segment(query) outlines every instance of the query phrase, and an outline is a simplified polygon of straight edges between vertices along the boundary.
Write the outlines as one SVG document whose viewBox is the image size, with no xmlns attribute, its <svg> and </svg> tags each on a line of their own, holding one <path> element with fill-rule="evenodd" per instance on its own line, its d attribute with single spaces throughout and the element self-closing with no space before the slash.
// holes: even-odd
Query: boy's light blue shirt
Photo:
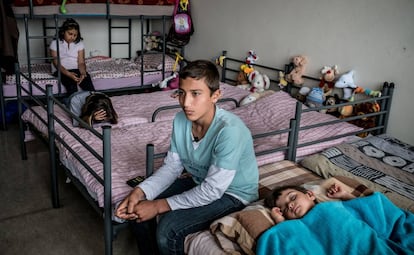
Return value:
<svg viewBox="0 0 414 255">
<path fill-rule="evenodd" d="M 253 145 L 253 140 L 250 131 L 239 117 L 225 110 L 216 107 L 216 111 L 215 116 L 207 132 L 203 138 L 199 143 L 198 147 L 194 148 L 192 138 L 192 122 L 188 120 L 183 112 L 178 113 L 174 120 L 174 126 L 170 151 L 179 154 L 182 165 L 188 172 L 192 174 L 194 180 L 198 185 L 205 179 L 211 165 L 224 170 L 234 170 L 235 174 L 231 184 L 225 192 L 238 198 L 242 201 L 252 202 L 258 198 L 258 168 Z"/>
</svg>

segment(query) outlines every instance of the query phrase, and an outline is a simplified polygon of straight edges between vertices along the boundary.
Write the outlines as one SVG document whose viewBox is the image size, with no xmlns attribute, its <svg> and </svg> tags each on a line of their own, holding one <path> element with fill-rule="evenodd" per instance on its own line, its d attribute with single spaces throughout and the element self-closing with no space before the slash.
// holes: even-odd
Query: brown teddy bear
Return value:
<svg viewBox="0 0 414 255">
<path fill-rule="evenodd" d="M 371 113 L 375 113 L 380 111 L 380 107 L 378 103 L 372 102 L 364 102 L 366 103 L 361 103 L 354 106 L 353 116 L 357 116 L 366 114 Z M 355 125 L 363 128 L 366 129 L 372 128 L 376 126 L 376 116 L 371 116 L 369 117 L 363 117 L 359 119 L 348 121 L 351 123 Z M 357 135 L 361 137 L 366 137 L 369 133 L 370 132 L 365 132 Z"/>
<path fill-rule="evenodd" d="M 327 66 L 324 66 L 321 71 L 322 76 L 319 85 L 320 88 L 323 88 L 325 97 L 326 96 L 331 95 L 332 92 L 335 85 L 336 78 L 339 72 L 338 73 L 338 69 L 337 65 L 335 65 L 331 67 Z"/>
<path fill-rule="evenodd" d="M 304 84 L 304 79 L 301 77 L 304 75 L 306 67 L 308 61 L 307 57 L 302 55 L 294 56 L 292 60 L 293 68 L 285 77 L 286 81 L 295 85 L 300 86 Z"/>
</svg>

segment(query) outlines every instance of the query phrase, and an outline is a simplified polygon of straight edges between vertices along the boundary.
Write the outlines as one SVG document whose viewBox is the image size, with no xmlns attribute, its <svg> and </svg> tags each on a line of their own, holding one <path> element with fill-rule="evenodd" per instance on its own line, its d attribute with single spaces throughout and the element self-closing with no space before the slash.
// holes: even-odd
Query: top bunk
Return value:
<svg viewBox="0 0 414 255">
<path fill-rule="evenodd" d="M 74 16 L 93 16 L 98 17 L 100 16 L 108 18 L 111 16 L 135 16 L 139 15 L 152 16 L 169 16 L 173 13 L 174 5 L 174 0 L 96 0 L 92 1 L 88 0 L 69 0 L 65 1 L 49 0 L 10 0 L 12 3 L 13 10 L 16 16 L 30 15 L 30 17 L 37 16 L 36 17 L 60 14 Z"/>
</svg>

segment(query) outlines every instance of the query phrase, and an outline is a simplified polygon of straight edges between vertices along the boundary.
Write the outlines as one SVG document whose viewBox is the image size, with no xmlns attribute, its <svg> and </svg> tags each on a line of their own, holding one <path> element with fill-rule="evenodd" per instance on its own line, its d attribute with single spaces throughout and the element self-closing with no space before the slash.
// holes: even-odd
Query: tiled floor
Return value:
<svg viewBox="0 0 414 255">
<path fill-rule="evenodd" d="M 104 254 L 104 242 L 103 219 L 89 204 L 72 184 L 66 183 L 63 171 L 60 172 L 59 181 L 61 207 L 56 209 L 52 207 L 50 185 L 50 171 L 47 147 L 38 140 L 27 142 L 28 154 L 28 160 L 21 160 L 19 143 L 18 128 L 17 124 L 11 124 L 7 131 L 0 130 L 0 254 L 5 255 L 23 254 L 27 255 L 36 254 L 48 255 L 73 254 L 91 255 Z M 119 255 L 138 254 L 137 248 L 129 229 L 120 232 L 113 244 L 113 255 Z"/>
</svg>

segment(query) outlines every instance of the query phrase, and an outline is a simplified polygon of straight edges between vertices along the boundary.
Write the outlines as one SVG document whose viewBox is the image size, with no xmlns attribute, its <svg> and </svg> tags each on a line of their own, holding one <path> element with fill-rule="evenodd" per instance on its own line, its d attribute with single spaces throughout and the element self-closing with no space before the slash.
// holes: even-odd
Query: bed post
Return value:
<svg viewBox="0 0 414 255">
<path fill-rule="evenodd" d="M 17 89 L 17 94 L 18 110 L 18 114 L 19 118 L 18 119 L 19 123 L 19 127 L 20 133 L 19 131 L 20 141 L 20 146 L 21 156 L 22 160 L 27 160 L 27 157 L 26 144 L 24 140 L 25 135 L 24 134 L 23 121 L 21 118 L 22 113 L 23 110 L 21 105 L 23 100 L 22 101 L 21 94 L 21 81 L 19 64 L 17 62 L 15 65 L 15 70 Z"/>
<path fill-rule="evenodd" d="M 112 253 L 113 230 L 112 219 L 112 202 L 111 181 L 112 183 L 111 176 L 111 126 L 107 125 L 103 127 L 103 157 L 104 179 L 104 217 L 105 239 L 105 255 L 111 255 Z"/>
<path fill-rule="evenodd" d="M 293 137 L 291 138 L 289 137 L 289 141 L 291 139 L 290 144 L 289 143 L 290 149 L 290 160 L 295 161 L 296 161 L 296 154 L 298 143 L 298 136 L 300 128 L 301 117 L 302 111 L 302 103 L 300 102 L 296 102 L 296 106 L 295 117 L 294 119 L 296 123 L 295 122 L 294 127 L 290 134 Z"/>
<path fill-rule="evenodd" d="M 52 203 L 54 208 L 60 208 L 59 198 L 58 181 L 58 177 L 56 163 L 55 137 L 54 122 L 54 112 L 53 105 L 54 107 L 53 96 L 53 86 L 49 84 L 46 86 L 47 98 L 47 111 L 48 135 L 49 151 L 50 163 L 51 175 Z"/>
<path fill-rule="evenodd" d="M 3 81 L 2 74 L 0 71 L 0 83 L 1 87 L 0 92 L 0 112 L 2 116 L 2 120 L 1 118 L 2 124 L 2 129 L 5 130 L 7 129 L 5 113 L 6 112 L 5 105 L 5 101 L 3 93 L 3 84 L 2 79 Z M 7 75 L 5 74 L 4 74 L 5 76 Z"/>
<path fill-rule="evenodd" d="M 381 111 L 383 108 L 386 112 L 385 116 L 381 118 L 382 122 L 379 124 L 383 124 L 383 128 L 382 133 L 386 133 L 387 131 L 388 122 L 390 113 L 392 100 L 394 88 L 395 86 L 393 82 L 390 83 L 386 82 L 385 81 L 383 90 L 387 91 L 386 92 L 387 99 L 383 100 L 381 106 Z"/>
<path fill-rule="evenodd" d="M 223 50 L 222 53 L 222 55 L 218 58 L 223 57 L 222 70 L 222 74 L 221 81 L 224 82 L 226 81 L 226 75 L 227 63 L 226 58 L 225 56 L 227 55 L 227 51 Z"/>
<path fill-rule="evenodd" d="M 290 161 L 295 161 L 296 154 L 295 141 L 294 136 L 295 138 L 295 133 L 297 129 L 297 120 L 295 119 L 291 119 L 290 122 L 288 137 L 288 140 L 287 144 L 288 148 L 286 154 L 287 154 L 285 159 L 289 160 Z"/>
<path fill-rule="evenodd" d="M 154 170 L 154 145 L 152 144 L 147 144 L 146 149 L 146 177 L 151 176 Z"/>
</svg>

